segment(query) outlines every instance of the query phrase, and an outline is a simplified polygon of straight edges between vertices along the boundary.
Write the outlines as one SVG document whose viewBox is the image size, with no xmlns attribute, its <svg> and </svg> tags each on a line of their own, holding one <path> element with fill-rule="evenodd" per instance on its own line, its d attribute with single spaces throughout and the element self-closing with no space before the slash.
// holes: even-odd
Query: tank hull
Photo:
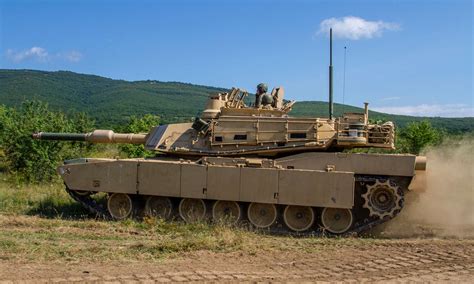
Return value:
<svg viewBox="0 0 474 284">
<path fill-rule="evenodd" d="M 178 215 L 187 221 L 182 209 L 184 200 L 191 202 L 203 202 L 196 205 L 203 207 L 203 214 L 215 220 L 217 215 L 232 211 L 238 221 L 248 220 L 259 228 L 259 223 L 253 220 L 268 220 L 261 216 L 262 212 L 269 212 L 275 215 L 275 219 L 268 227 L 285 227 L 297 232 L 324 232 L 347 233 L 363 231 L 398 214 L 403 204 L 403 197 L 416 173 L 416 157 L 411 155 L 352 154 L 339 153 L 304 153 L 277 159 L 207 157 L 197 160 L 190 160 L 163 158 L 139 159 L 83 159 L 67 161 L 57 169 L 73 197 L 90 208 L 89 200 L 84 199 L 85 193 L 105 192 L 110 196 L 120 196 L 130 201 L 130 206 L 144 211 L 152 200 L 160 202 L 164 200 L 169 203 L 169 210 L 179 211 Z M 374 194 L 380 195 L 382 199 L 391 198 L 395 207 L 390 209 L 386 216 L 373 208 L 373 197 L 367 196 L 370 186 L 375 187 Z M 102 215 L 120 219 L 122 215 L 113 214 L 113 205 L 108 204 L 108 212 L 104 209 Z M 341 215 L 345 223 L 341 225 L 338 221 Z M 308 228 L 296 225 L 307 222 Z M 127 211 L 126 218 L 133 214 Z M 301 221 L 298 216 L 307 216 Z M 385 196 L 383 192 L 384 184 L 386 188 Z"/>
</svg>

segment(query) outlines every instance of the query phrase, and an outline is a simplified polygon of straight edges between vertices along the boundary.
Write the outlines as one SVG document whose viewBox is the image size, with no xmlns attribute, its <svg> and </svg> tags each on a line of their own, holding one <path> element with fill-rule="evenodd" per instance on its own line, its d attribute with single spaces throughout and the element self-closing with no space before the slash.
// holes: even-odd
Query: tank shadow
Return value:
<svg viewBox="0 0 474 284">
<path fill-rule="evenodd" d="M 51 219 L 72 219 L 76 220 L 94 218 L 96 215 L 92 214 L 80 204 L 72 201 L 68 201 L 60 202 L 51 198 L 46 198 L 27 211 L 27 215 L 39 216 L 39 217 Z"/>
</svg>

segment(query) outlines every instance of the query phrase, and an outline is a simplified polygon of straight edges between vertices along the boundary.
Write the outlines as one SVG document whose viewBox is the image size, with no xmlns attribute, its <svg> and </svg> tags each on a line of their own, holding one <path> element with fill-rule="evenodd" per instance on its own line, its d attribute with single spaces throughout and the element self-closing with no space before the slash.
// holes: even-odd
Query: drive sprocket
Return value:
<svg viewBox="0 0 474 284">
<path fill-rule="evenodd" d="M 376 179 L 374 185 L 367 184 L 367 192 L 364 194 L 362 194 L 364 201 L 363 207 L 368 209 L 370 213 L 370 216 L 374 216 L 383 219 L 387 217 L 392 218 L 402 209 L 404 197 L 403 196 L 403 192 L 400 187 L 396 185 L 393 181 L 387 180 Z"/>
</svg>

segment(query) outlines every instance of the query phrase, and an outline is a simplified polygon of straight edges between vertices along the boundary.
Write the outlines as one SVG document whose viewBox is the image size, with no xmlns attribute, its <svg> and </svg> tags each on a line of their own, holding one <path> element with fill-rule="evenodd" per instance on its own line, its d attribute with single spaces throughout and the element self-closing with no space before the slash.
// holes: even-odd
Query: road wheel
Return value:
<svg viewBox="0 0 474 284">
<path fill-rule="evenodd" d="M 166 197 L 152 196 L 151 196 L 147 198 L 145 205 L 145 214 L 150 217 L 160 218 L 165 220 L 170 219 L 172 212 L 172 207 L 173 209 L 172 203 L 170 199 Z"/>
<path fill-rule="evenodd" d="M 197 199 L 185 198 L 180 201 L 179 208 L 179 214 L 182 219 L 187 223 L 194 223 L 199 222 L 204 220 L 206 215 L 206 205 L 204 201 L 201 199 Z"/>
<path fill-rule="evenodd" d="M 299 206 L 287 205 L 283 213 L 284 221 L 288 228 L 292 230 L 297 232 L 301 232 L 306 230 L 310 228 L 314 222 L 314 212 L 312 208 L 308 206 Z"/>
<path fill-rule="evenodd" d="M 240 206 L 237 202 L 231 201 L 216 201 L 213 206 L 212 211 L 212 217 L 215 222 L 222 222 L 231 225 L 236 225 L 241 218 L 241 210 Z"/>
<path fill-rule="evenodd" d="M 261 229 L 270 227 L 271 225 L 275 223 L 277 216 L 277 210 L 275 205 L 273 204 L 255 203 L 251 203 L 248 208 L 247 213 L 250 223 L 256 227 Z"/>
<path fill-rule="evenodd" d="M 118 220 L 122 220 L 127 218 L 131 216 L 132 211 L 133 207 L 133 203 L 131 198 L 128 194 L 122 193 L 114 193 L 109 196 L 107 203 L 107 207 L 110 214 L 114 219 Z"/>
<path fill-rule="evenodd" d="M 323 227 L 328 231 L 332 233 L 339 234 L 343 233 L 349 230 L 352 225 L 353 221 L 353 217 L 352 213 L 350 209 L 332 208 L 324 208 L 321 214 L 321 219 Z"/>
</svg>

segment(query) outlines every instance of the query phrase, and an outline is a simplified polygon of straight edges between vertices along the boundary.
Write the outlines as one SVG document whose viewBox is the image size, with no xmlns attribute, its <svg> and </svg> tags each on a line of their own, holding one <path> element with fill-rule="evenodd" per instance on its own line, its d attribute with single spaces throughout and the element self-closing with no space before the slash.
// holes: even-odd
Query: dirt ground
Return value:
<svg viewBox="0 0 474 284">
<path fill-rule="evenodd" d="M 0 283 L 25 283 L 58 282 L 62 283 L 79 282 L 150 283 L 154 282 L 225 281 L 344 281 L 352 282 L 375 281 L 385 281 L 410 282 L 415 281 L 472 282 L 474 278 L 474 263 L 473 256 L 474 240 L 418 239 L 376 240 L 372 242 L 346 242 L 330 241 L 317 252 L 292 251 L 247 253 L 235 252 L 217 252 L 201 251 L 186 253 L 154 262 L 133 261 L 126 263 L 103 262 L 57 263 L 53 261 L 48 263 L 18 263 L 0 260 Z"/>
</svg>

